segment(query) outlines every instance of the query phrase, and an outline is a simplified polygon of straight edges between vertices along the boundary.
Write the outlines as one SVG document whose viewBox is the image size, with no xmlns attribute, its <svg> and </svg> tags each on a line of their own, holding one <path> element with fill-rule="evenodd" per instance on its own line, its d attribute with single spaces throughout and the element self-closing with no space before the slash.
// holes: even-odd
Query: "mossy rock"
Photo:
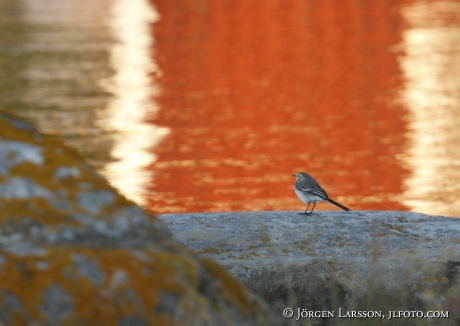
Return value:
<svg viewBox="0 0 460 326">
<path fill-rule="evenodd" d="M 101 176 L 92 169 L 77 152 L 67 147 L 58 139 L 39 133 L 32 125 L 9 113 L 0 111 L 0 324 L 9 325 L 244 325 L 278 325 L 279 323 L 263 301 L 256 297 L 223 268 L 211 260 L 201 258 L 175 241 L 166 227 L 155 215 L 142 209 L 122 196 Z"/>
</svg>

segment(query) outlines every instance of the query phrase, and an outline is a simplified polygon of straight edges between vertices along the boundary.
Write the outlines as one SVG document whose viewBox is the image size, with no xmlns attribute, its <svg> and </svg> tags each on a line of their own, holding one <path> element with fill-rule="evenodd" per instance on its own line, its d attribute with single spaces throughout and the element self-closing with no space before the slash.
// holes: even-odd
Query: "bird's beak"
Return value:
<svg viewBox="0 0 460 326">
<path fill-rule="evenodd" d="M 295 177 L 297 176 L 295 175 L 291 175 Z"/>
</svg>

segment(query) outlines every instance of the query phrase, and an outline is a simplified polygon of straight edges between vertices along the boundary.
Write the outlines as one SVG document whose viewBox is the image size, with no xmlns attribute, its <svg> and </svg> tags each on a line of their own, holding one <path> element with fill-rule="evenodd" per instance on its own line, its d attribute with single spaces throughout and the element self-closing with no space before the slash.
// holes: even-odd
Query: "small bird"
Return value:
<svg viewBox="0 0 460 326">
<path fill-rule="evenodd" d="M 317 181 L 313 179 L 310 175 L 304 172 L 300 172 L 293 175 L 297 179 L 294 185 L 294 190 L 297 195 L 302 202 L 308 205 L 304 213 L 302 214 L 308 215 L 312 214 L 317 201 L 326 201 L 346 211 L 351 211 L 350 209 L 330 199 L 324 189 L 323 190 Z M 313 207 L 308 214 L 307 211 L 309 207 L 313 202 Z"/>
</svg>

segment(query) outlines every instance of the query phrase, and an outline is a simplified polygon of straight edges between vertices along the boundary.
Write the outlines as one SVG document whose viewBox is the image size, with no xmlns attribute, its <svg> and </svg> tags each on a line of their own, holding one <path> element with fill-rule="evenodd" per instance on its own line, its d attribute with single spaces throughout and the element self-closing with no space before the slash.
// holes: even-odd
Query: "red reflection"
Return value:
<svg viewBox="0 0 460 326">
<path fill-rule="evenodd" d="M 407 172 L 394 157 L 404 149 L 405 111 L 393 101 L 401 79 L 396 57 L 391 48 L 400 42 L 401 19 L 397 5 L 402 1 L 390 0 L 356 1 L 315 0 L 305 1 L 263 0 L 200 1 L 182 0 L 155 0 L 154 4 L 162 18 L 153 28 L 155 43 L 154 56 L 164 74 L 159 80 L 163 93 L 156 99 L 161 109 L 151 120 L 154 124 L 170 128 L 171 132 L 158 147 L 151 149 L 159 159 L 150 167 L 155 173 L 147 201 L 150 208 L 159 213 L 211 211 L 266 210 L 305 210 L 304 206 L 297 198 L 292 188 L 295 179 L 292 174 L 304 170 L 316 178 L 332 198 L 353 209 L 373 209 L 406 210 L 395 198 L 402 190 L 402 182 Z M 317 209 L 337 209 L 330 204 L 318 204 Z"/>
</svg>

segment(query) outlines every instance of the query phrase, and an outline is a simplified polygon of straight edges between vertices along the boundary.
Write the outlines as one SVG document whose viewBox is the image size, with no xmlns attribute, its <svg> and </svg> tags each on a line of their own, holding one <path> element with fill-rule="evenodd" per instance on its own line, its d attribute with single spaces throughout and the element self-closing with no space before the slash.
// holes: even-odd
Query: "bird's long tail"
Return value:
<svg viewBox="0 0 460 326">
<path fill-rule="evenodd" d="M 333 200 L 329 198 L 325 199 L 332 204 L 344 210 L 345 211 L 351 211 L 350 209 L 346 207 L 341 204 L 336 202 Z"/>
</svg>

